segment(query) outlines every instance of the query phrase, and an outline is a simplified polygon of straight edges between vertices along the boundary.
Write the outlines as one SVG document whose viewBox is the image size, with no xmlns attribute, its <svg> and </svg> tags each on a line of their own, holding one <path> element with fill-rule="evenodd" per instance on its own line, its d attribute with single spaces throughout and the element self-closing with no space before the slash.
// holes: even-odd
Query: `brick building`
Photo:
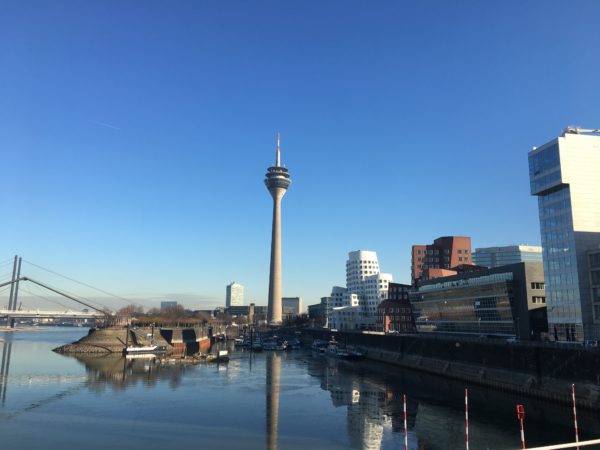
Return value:
<svg viewBox="0 0 600 450">
<path fill-rule="evenodd" d="M 388 290 L 388 299 L 382 301 L 378 306 L 378 330 L 387 333 L 393 332 L 404 333 L 411 333 L 415 331 L 414 320 L 409 299 L 409 292 L 412 286 L 398 283 L 390 283 Z"/>
<path fill-rule="evenodd" d="M 431 269 L 435 269 L 448 270 L 456 266 L 467 264 L 472 264 L 471 247 L 471 238 L 463 236 L 448 236 L 435 239 L 432 245 L 412 245 L 411 275 L 413 285 L 424 275 L 424 271 Z"/>
</svg>

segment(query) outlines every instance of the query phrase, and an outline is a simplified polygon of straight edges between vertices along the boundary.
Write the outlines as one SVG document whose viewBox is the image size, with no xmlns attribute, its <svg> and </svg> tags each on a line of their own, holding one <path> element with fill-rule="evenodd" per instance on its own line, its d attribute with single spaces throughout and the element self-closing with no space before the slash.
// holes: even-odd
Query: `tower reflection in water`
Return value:
<svg viewBox="0 0 600 450">
<path fill-rule="evenodd" d="M 10 336 L 7 332 L 5 335 L 7 339 L 3 343 L 2 359 L 0 369 L 0 392 L 1 402 L 3 406 L 6 400 L 6 396 L 10 363 L 12 348 L 12 341 Z"/>
<path fill-rule="evenodd" d="M 278 419 L 280 390 L 281 356 L 274 352 L 267 355 L 266 366 L 266 416 L 267 450 L 277 450 Z"/>
</svg>

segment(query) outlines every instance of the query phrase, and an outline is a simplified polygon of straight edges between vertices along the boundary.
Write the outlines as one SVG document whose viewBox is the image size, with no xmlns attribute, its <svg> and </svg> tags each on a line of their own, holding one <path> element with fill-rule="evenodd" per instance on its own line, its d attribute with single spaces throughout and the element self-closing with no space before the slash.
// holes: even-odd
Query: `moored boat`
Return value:
<svg viewBox="0 0 600 450">
<path fill-rule="evenodd" d="M 166 346 L 153 345 L 149 346 L 128 346 L 123 348 L 123 355 L 127 356 L 128 355 L 151 354 L 164 353 L 168 352 Z"/>
</svg>

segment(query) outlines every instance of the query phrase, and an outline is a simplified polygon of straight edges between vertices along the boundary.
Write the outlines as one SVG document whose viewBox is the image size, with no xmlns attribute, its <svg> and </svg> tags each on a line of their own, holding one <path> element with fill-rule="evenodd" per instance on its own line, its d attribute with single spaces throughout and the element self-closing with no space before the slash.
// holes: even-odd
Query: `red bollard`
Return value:
<svg viewBox="0 0 600 450">
<path fill-rule="evenodd" d="M 466 450 L 469 450 L 469 429 L 468 408 L 468 390 L 469 389 L 465 388 L 465 420 L 466 440 Z"/>
<path fill-rule="evenodd" d="M 406 395 L 404 395 L 403 398 L 403 402 L 404 410 L 403 408 L 404 414 L 404 436 L 405 450 L 408 450 L 408 440 L 407 419 L 407 410 Z"/>
<path fill-rule="evenodd" d="M 524 416 L 525 414 L 523 405 L 516 405 L 518 421 L 519 419 L 520 423 L 520 429 L 521 437 L 522 449 L 526 449 L 525 439 L 524 432 Z"/>
</svg>

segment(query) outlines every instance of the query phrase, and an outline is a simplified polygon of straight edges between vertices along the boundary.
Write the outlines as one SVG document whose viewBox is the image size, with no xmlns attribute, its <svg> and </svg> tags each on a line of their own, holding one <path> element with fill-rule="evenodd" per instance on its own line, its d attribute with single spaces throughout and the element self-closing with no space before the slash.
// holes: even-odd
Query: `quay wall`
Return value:
<svg viewBox="0 0 600 450">
<path fill-rule="evenodd" d="M 389 335 L 348 332 L 334 332 L 337 341 L 360 348 L 365 356 L 370 359 L 497 389 L 521 394 L 565 404 L 571 404 L 571 383 L 576 385 L 578 407 L 600 410 L 600 348 L 560 347 L 555 344 L 506 342 L 502 340 L 419 335 Z M 332 332 L 322 329 L 303 330 L 303 338 L 306 343 L 311 343 L 313 339 L 330 339 Z"/>
</svg>

